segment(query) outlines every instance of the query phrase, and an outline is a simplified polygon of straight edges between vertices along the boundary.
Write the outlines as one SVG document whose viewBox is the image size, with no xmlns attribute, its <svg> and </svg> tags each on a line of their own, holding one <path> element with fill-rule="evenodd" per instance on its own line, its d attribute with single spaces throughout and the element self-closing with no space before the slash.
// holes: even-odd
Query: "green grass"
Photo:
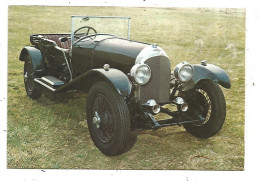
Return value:
<svg viewBox="0 0 260 181">
<path fill-rule="evenodd" d="M 152 8 L 94 7 L 54 7 L 32 6 L 9 6 L 8 59 L 8 113 L 7 164 L 8 168 L 54 168 L 125 169 L 132 169 L 219 170 L 244 170 L 244 137 L 245 81 L 245 11 L 235 9 L 227 11 L 220 9 L 206 9 Z M 120 156 L 110 157 L 104 156 L 94 145 L 89 135 L 86 123 L 85 112 L 86 95 L 75 96 L 62 102 L 53 102 L 44 97 L 35 101 L 28 98 L 23 85 L 23 63 L 18 60 L 21 49 L 26 45 L 30 45 L 29 35 L 35 33 L 61 33 L 70 31 L 70 15 L 82 15 L 119 16 L 128 16 L 132 17 L 131 28 L 131 39 L 146 42 L 159 44 L 169 56 L 172 62 L 172 68 L 179 62 L 185 60 L 191 63 L 198 63 L 204 59 L 225 69 L 231 77 L 232 86 L 230 90 L 223 89 L 227 104 L 227 115 L 225 125 L 219 134 L 208 139 L 199 139 L 190 135 L 181 127 L 173 127 L 163 128 L 156 131 L 143 131 L 138 137 L 138 141 L 130 151 Z"/>
</svg>

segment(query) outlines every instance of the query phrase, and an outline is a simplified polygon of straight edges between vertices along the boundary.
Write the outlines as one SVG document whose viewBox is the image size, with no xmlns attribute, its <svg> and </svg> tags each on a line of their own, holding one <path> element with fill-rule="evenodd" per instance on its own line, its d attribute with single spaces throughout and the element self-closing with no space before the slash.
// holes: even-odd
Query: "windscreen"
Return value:
<svg viewBox="0 0 260 181">
<path fill-rule="evenodd" d="M 83 36 L 95 34 L 111 34 L 119 37 L 124 38 L 130 39 L 130 22 L 131 18 L 127 17 L 108 17 L 88 16 L 72 16 L 72 42 L 76 41 L 80 36 Z"/>
</svg>

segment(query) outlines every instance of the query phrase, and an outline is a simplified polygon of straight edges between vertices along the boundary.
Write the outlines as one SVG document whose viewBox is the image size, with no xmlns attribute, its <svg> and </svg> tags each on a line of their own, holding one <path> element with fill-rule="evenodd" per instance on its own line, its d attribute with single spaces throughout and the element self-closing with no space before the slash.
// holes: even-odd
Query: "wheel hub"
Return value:
<svg viewBox="0 0 260 181">
<path fill-rule="evenodd" d="M 110 104 L 107 100 L 103 95 L 99 94 L 96 98 L 93 103 L 92 123 L 95 133 L 100 140 L 101 141 L 104 143 L 109 143 L 112 139 L 114 136 L 115 125 L 114 122 L 114 116 L 112 110 L 112 108 Z"/>
<path fill-rule="evenodd" d="M 27 73 L 26 71 L 24 77 L 25 81 L 27 81 L 28 77 Z"/>
<path fill-rule="evenodd" d="M 95 116 L 93 118 L 93 123 L 96 127 L 97 128 L 101 127 L 100 126 L 100 124 L 101 120 L 99 115 L 97 111 L 95 111 Z"/>
<path fill-rule="evenodd" d="M 200 89 L 198 89 L 192 96 L 189 101 L 190 101 L 191 109 L 191 115 L 196 115 L 197 118 L 201 120 L 202 121 L 198 122 L 199 123 L 194 125 L 204 125 L 209 119 L 210 114 L 211 110 L 211 103 L 207 94 L 204 90 Z"/>
</svg>

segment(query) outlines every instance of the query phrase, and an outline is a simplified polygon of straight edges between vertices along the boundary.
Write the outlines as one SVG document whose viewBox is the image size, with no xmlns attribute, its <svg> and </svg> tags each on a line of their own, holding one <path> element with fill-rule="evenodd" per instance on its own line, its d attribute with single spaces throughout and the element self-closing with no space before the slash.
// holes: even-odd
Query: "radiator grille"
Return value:
<svg viewBox="0 0 260 181">
<path fill-rule="evenodd" d="M 170 63 L 169 59 L 165 56 L 157 56 L 155 57 L 149 58 L 149 59 L 145 61 L 145 64 L 149 65 L 150 68 L 152 73 L 150 81 L 148 83 L 141 87 L 140 97 L 141 103 L 145 103 L 150 99 L 154 99 L 157 103 L 169 101 L 170 87 L 170 71 L 171 73 L 170 67 Z"/>
</svg>

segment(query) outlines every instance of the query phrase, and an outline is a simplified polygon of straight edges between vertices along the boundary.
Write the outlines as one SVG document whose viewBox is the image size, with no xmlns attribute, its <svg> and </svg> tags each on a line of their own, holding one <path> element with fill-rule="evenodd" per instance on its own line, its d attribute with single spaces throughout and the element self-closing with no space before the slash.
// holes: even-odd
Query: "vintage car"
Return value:
<svg viewBox="0 0 260 181">
<path fill-rule="evenodd" d="M 88 128 L 92 139 L 97 148 L 104 154 L 110 156 L 122 154 L 131 149 L 137 140 L 138 130 L 153 129 L 176 125 L 182 125 L 190 134 L 199 138 L 208 138 L 218 133 L 222 127 L 226 117 L 226 105 L 223 93 L 219 85 L 225 88 L 231 88 L 230 79 L 225 71 L 216 65 L 210 64 L 204 59 L 198 64 L 192 65 L 184 61 L 179 63 L 171 72 L 171 61 L 162 48 L 157 45 L 130 40 L 131 18 L 127 17 L 72 16 L 72 24 L 71 33 L 55 34 L 34 34 L 30 36 L 31 46 L 26 46 L 22 49 L 19 59 L 24 62 L 24 83 L 27 95 L 32 99 L 38 99 L 43 94 L 48 97 L 54 99 L 60 95 L 67 94 L 76 91 L 82 91 L 87 93 L 86 108 L 86 116 Z M 164 114 L 163 119 L 158 119 L 156 114 Z"/>
</svg>

